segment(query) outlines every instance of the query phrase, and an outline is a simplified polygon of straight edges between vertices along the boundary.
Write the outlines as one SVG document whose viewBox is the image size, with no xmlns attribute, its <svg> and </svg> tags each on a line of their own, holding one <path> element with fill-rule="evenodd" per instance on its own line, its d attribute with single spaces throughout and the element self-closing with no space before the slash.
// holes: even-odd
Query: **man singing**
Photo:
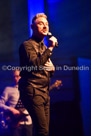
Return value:
<svg viewBox="0 0 91 136">
<path fill-rule="evenodd" d="M 47 36 L 47 35 L 49 31 L 49 26 L 48 22 L 47 17 L 44 13 L 39 13 L 34 16 L 32 20 L 31 28 L 33 32 L 32 37 L 22 43 L 19 49 L 20 63 L 21 68 L 22 66 L 22 70 L 20 74 L 21 78 L 19 82 L 19 88 L 22 101 L 32 118 L 33 124 L 34 124 L 35 134 L 37 136 L 48 136 L 49 134 L 49 99 L 50 101 L 49 94 L 49 90 L 50 78 L 53 74 L 55 70 L 54 66 L 50 58 L 52 54 L 53 48 L 55 47 L 55 43 L 57 43 L 57 39 L 55 37 L 51 36 L 51 37 L 48 42 L 49 42 L 48 46 L 50 46 L 48 48 L 45 46 L 43 41 L 45 36 Z M 32 70 L 30 71 L 28 70 L 29 66 L 31 68 L 32 66 Z"/>
</svg>

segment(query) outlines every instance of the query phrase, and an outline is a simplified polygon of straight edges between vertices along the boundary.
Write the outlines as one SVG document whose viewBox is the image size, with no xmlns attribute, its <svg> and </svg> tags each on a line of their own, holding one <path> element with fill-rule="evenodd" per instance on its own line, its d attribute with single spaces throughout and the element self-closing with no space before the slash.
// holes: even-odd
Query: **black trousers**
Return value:
<svg viewBox="0 0 91 136">
<path fill-rule="evenodd" d="M 34 136 L 48 136 L 49 134 L 49 104 L 50 98 L 48 94 L 43 92 L 41 92 L 37 89 L 33 88 L 31 85 L 27 85 L 25 84 L 19 83 L 19 87 L 21 99 L 25 107 L 28 111 L 30 115 L 32 118 L 33 123 L 35 131 L 35 132 Z"/>
<path fill-rule="evenodd" d="M 9 130 L 9 136 L 32 136 L 32 124 L 30 125 L 21 125 L 15 128 L 14 127 L 10 127 Z"/>
</svg>

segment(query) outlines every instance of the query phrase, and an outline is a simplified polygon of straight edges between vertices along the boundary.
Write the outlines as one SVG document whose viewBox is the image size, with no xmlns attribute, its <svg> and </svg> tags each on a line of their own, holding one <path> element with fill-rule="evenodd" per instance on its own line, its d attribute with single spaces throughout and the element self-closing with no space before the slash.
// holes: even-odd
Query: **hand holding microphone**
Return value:
<svg viewBox="0 0 91 136">
<path fill-rule="evenodd" d="M 52 37 L 52 33 L 48 32 L 47 37 L 48 35 L 49 41 L 49 46 L 55 48 L 53 47 L 58 47 L 58 43 L 57 39 L 53 36 Z"/>
</svg>

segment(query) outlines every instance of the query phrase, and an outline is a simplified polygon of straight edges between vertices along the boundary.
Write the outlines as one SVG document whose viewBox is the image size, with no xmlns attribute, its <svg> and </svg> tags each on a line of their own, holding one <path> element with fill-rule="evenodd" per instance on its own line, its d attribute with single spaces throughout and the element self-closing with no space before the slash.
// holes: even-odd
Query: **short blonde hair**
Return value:
<svg viewBox="0 0 91 136">
<path fill-rule="evenodd" d="M 47 16 L 43 13 L 39 13 L 35 15 L 32 20 L 32 25 L 34 23 L 37 18 L 42 17 L 46 18 L 47 20 Z"/>
</svg>

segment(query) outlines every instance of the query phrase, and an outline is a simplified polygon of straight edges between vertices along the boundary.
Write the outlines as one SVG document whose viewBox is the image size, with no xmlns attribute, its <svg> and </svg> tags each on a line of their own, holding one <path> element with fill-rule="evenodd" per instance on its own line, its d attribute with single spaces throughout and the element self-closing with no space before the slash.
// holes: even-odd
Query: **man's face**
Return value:
<svg viewBox="0 0 91 136">
<path fill-rule="evenodd" d="M 18 85 L 19 79 L 21 78 L 19 74 L 20 74 L 20 71 L 16 70 L 18 71 L 14 71 L 13 76 L 15 84 Z"/>
<path fill-rule="evenodd" d="M 37 36 L 46 36 L 49 30 L 49 25 L 47 19 L 43 17 L 40 17 L 36 19 L 34 24 L 33 25 L 33 33 Z"/>
</svg>

